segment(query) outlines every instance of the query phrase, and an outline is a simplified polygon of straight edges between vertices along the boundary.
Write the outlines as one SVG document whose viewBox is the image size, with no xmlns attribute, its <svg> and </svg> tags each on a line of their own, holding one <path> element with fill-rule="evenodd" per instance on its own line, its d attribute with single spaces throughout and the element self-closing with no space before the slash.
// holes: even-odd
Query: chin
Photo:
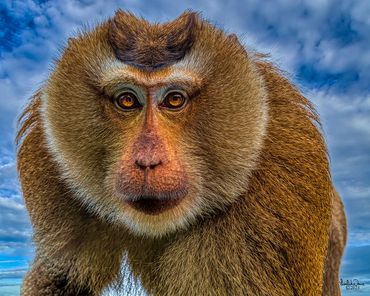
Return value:
<svg viewBox="0 0 370 296">
<path fill-rule="evenodd" d="M 121 196 L 120 199 L 121 206 L 120 213 L 115 217 L 115 221 L 126 226 L 132 234 L 140 236 L 153 237 L 161 237 L 166 236 L 187 228 L 192 224 L 201 213 L 201 204 L 200 199 L 195 195 L 188 193 L 185 195 L 179 196 L 175 198 L 159 198 L 156 196 L 145 196 L 147 195 L 136 197 L 135 199 L 122 201 Z"/>
</svg>

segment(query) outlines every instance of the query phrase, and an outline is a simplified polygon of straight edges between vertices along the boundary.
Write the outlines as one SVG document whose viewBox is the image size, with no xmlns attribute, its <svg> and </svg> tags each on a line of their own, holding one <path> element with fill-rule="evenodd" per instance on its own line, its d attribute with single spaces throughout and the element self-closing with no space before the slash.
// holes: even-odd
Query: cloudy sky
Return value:
<svg viewBox="0 0 370 296">
<path fill-rule="evenodd" d="M 355 278 L 370 281 L 370 16 L 370 1 L 366 0 L 285 0 L 173 1 L 156 0 L 138 1 L 131 0 L 125 1 L 90 1 L 58 0 L 54 1 L 36 0 L 15 1 L 3 0 L 0 4 L 0 238 L 0 294 L 8 293 L 10 284 L 17 285 L 32 257 L 33 252 L 30 240 L 31 228 L 18 188 L 15 167 L 14 139 L 16 118 L 27 99 L 49 75 L 53 60 L 57 57 L 67 38 L 88 25 L 93 25 L 108 18 L 118 8 L 127 9 L 152 21 L 163 22 L 172 19 L 188 8 L 202 12 L 204 17 L 228 32 L 235 32 L 247 47 L 269 54 L 278 66 L 289 73 L 290 77 L 315 104 L 321 116 L 325 135 L 331 155 L 331 166 L 334 182 L 345 203 L 349 227 L 349 240 L 341 272 L 343 278 Z"/>
</svg>

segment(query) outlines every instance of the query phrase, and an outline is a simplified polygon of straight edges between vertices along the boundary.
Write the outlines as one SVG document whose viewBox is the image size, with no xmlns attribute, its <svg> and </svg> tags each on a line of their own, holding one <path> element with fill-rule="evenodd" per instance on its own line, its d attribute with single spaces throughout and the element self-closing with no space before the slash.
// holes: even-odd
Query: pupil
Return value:
<svg viewBox="0 0 370 296">
<path fill-rule="evenodd" d="M 172 103 L 176 104 L 180 102 L 181 99 L 179 95 L 176 95 L 172 97 Z"/>
<path fill-rule="evenodd" d="M 130 96 L 126 96 L 124 99 L 125 103 L 129 105 L 133 102 L 133 100 Z"/>
</svg>

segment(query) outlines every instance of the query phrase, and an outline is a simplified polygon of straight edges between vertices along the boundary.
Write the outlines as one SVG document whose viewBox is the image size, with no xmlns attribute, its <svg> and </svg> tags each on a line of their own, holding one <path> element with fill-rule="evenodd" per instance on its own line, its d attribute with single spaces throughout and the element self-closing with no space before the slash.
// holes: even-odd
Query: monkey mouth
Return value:
<svg viewBox="0 0 370 296">
<path fill-rule="evenodd" d="M 127 201 L 128 204 L 135 209 L 149 215 L 156 215 L 161 213 L 172 208 L 173 208 L 179 204 L 182 198 L 183 197 L 169 198 L 159 198 L 155 196 L 141 196 L 133 200 Z"/>
</svg>

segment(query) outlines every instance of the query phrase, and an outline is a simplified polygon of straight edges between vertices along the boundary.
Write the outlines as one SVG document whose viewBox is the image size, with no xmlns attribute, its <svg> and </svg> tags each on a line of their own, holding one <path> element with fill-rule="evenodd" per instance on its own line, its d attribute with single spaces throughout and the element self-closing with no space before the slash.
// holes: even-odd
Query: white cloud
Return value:
<svg viewBox="0 0 370 296">
<path fill-rule="evenodd" d="M 24 205 L 21 203 L 17 202 L 13 199 L 0 197 L 0 207 L 10 210 L 19 211 L 24 211 L 25 209 Z"/>
<path fill-rule="evenodd" d="M 350 246 L 353 242 L 355 246 L 365 245 L 370 246 L 370 232 L 365 232 L 353 231 L 349 233 L 348 240 Z"/>
<path fill-rule="evenodd" d="M 22 268 L 18 268 L 16 269 L 0 270 L 0 279 L 5 278 L 23 277 L 25 274 L 27 270 L 28 269 Z"/>
<path fill-rule="evenodd" d="M 1 227 L 0 230 L 0 241 L 7 243 L 8 242 L 29 242 L 31 235 L 31 231 L 28 216 L 25 208 L 22 201 L 16 197 L 0 197 L 0 213 L 1 211 L 0 222 Z"/>
<path fill-rule="evenodd" d="M 5 189 L 11 191 L 16 192 L 18 188 L 17 176 L 16 172 L 15 163 L 13 162 L 2 164 L 1 165 L 1 160 L 0 163 L 0 189 Z"/>
</svg>

